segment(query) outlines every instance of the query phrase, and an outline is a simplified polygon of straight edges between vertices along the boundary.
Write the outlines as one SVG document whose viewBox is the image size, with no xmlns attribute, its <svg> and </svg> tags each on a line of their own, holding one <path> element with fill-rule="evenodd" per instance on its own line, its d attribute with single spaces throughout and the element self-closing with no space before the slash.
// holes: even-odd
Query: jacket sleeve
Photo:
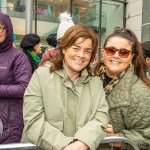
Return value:
<svg viewBox="0 0 150 150">
<path fill-rule="evenodd" d="M 47 150 L 53 150 L 51 149 L 61 150 L 65 147 L 72 141 L 73 141 L 73 137 L 68 137 L 64 135 L 61 131 L 51 125 L 46 119 L 44 112 L 44 107 L 42 94 L 41 90 L 40 83 L 37 72 L 35 71 L 27 88 L 25 94 L 24 98 L 24 102 L 23 113 L 25 126 L 24 131 L 23 140 L 26 141 L 31 142 L 40 147 Z"/>
<path fill-rule="evenodd" d="M 12 63 L 13 84 L 1 84 L 0 87 L 0 97 L 7 98 L 22 98 L 24 94 L 24 92 L 30 80 L 32 74 L 31 71 L 31 67 L 27 58 L 25 54 L 24 53 L 20 53 L 20 55 L 16 56 L 16 58 L 14 60 L 13 65 Z"/>
<path fill-rule="evenodd" d="M 149 87 L 146 88 L 141 85 L 143 84 L 142 82 L 138 88 L 137 86 L 135 90 L 134 88 L 134 92 L 133 94 L 131 90 L 131 95 L 132 102 L 128 110 L 128 120 L 131 120 L 129 129 L 124 129 L 120 131 L 119 136 L 123 136 L 128 138 L 134 142 L 138 145 L 140 149 L 148 149 L 148 148 L 150 145 L 150 103 L 150 89 L 148 89 Z M 123 149 L 127 149 L 127 145 L 123 143 L 122 148 Z M 133 95 L 134 93 L 134 97 Z"/>
<path fill-rule="evenodd" d="M 94 91 L 97 91 L 95 95 L 92 100 L 94 101 L 94 99 L 98 98 L 99 104 L 99 105 L 95 114 L 94 115 L 92 120 L 87 123 L 87 124 L 77 131 L 74 137 L 74 139 L 77 139 L 87 144 L 90 149 L 90 150 L 94 150 L 98 147 L 100 143 L 106 135 L 106 133 L 104 132 L 102 127 L 106 127 L 109 121 L 108 110 L 108 105 L 105 99 L 105 94 L 103 89 L 102 88 L 102 84 L 97 82 L 96 84 L 100 86 L 96 88 L 94 88 Z"/>
</svg>

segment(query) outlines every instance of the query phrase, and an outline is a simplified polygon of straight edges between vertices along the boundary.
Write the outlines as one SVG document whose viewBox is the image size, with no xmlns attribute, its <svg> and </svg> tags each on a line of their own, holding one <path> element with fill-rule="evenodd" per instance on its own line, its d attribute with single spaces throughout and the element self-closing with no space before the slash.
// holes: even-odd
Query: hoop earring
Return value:
<svg viewBox="0 0 150 150">
<path fill-rule="evenodd" d="M 100 62 L 103 63 L 105 63 L 103 61 L 103 57 L 101 57 Z"/>
<path fill-rule="evenodd" d="M 129 66 L 130 67 L 134 66 L 133 65 L 131 60 Z"/>
</svg>

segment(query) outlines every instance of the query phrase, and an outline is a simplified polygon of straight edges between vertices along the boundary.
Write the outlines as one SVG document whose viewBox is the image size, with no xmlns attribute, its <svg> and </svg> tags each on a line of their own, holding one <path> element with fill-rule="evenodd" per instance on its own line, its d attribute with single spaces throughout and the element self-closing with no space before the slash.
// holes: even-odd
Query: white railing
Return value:
<svg viewBox="0 0 150 150">
<path fill-rule="evenodd" d="M 1 144 L 0 146 L 0 150 L 32 150 L 30 149 L 39 150 L 43 150 L 41 149 L 35 145 L 30 143 L 15 143 L 13 144 Z M 106 137 L 103 139 L 101 143 L 103 144 L 106 143 L 121 142 L 123 142 L 129 144 L 133 149 L 134 150 L 140 150 L 136 144 L 132 141 L 130 139 L 123 137 L 113 136 L 109 136 L 111 137 Z"/>
<path fill-rule="evenodd" d="M 138 146 L 132 141 L 129 139 L 124 137 L 114 136 L 108 136 L 110 137 L 105 137 L 103 141 L 100 143 L 104 143 L 102 144 L 106 143 L 110 143 L 119 142 L 123 142 L 128 144 L 135 150 L 140 150 Z"/>
</svg>

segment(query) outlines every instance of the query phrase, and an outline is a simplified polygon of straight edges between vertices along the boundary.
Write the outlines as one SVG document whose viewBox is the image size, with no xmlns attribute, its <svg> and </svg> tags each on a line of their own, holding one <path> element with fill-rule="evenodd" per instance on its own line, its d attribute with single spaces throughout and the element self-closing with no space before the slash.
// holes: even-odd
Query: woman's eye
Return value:
<svg viewBox="0 0 150 150">
<path fill-rule="evenodd" d="M 86 50 L 85 53 L 87 54 L 91 54 L 93 52 L 90 50 Z"/>
<path fill-rule="evenodd" d="M 79 49 L 74 47 L 73 50 L 78 51 Z"/>
</svg>

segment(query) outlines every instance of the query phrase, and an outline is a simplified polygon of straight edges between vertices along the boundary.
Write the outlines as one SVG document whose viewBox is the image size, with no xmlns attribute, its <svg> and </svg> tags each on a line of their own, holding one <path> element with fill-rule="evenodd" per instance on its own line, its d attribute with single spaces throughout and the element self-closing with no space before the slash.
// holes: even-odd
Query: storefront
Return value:
<svg viewBox="0 0 150 150">
<path fill-rule="evenodd" d="M 73 20 L 76 24 L 80 23 L 85 24 L 92 27 L 96 32 L 100 38 L 100 46 L 101 48 L 106 37 L 107 36 L 112 32 L 114 27 L 119 26 L 125 26 L 125 7 L 126 3 L 125 0 L 33 0 L 33 13 L 31 14 L 33 19 L 32 30 L 32 32 L 34 32 L 40 35 L 42 39 L 44 39 L 51 33 L 56 33 L 59 23 L 58 17 L 61 12 L 68 11 L 73 16 Z M 7 0 L 7 14 L 10 15 L 13 23 L 14 29 L 14 31 L 16 35 L 18 40 L 25 34 L 25 1 L 23 0 Z M 1 5 L 5 6 L 4 1 L 1 1 Z M 6 8 L 3 8 L 3 12 L 5 10 L 6 12 Z"/>
</svg>

